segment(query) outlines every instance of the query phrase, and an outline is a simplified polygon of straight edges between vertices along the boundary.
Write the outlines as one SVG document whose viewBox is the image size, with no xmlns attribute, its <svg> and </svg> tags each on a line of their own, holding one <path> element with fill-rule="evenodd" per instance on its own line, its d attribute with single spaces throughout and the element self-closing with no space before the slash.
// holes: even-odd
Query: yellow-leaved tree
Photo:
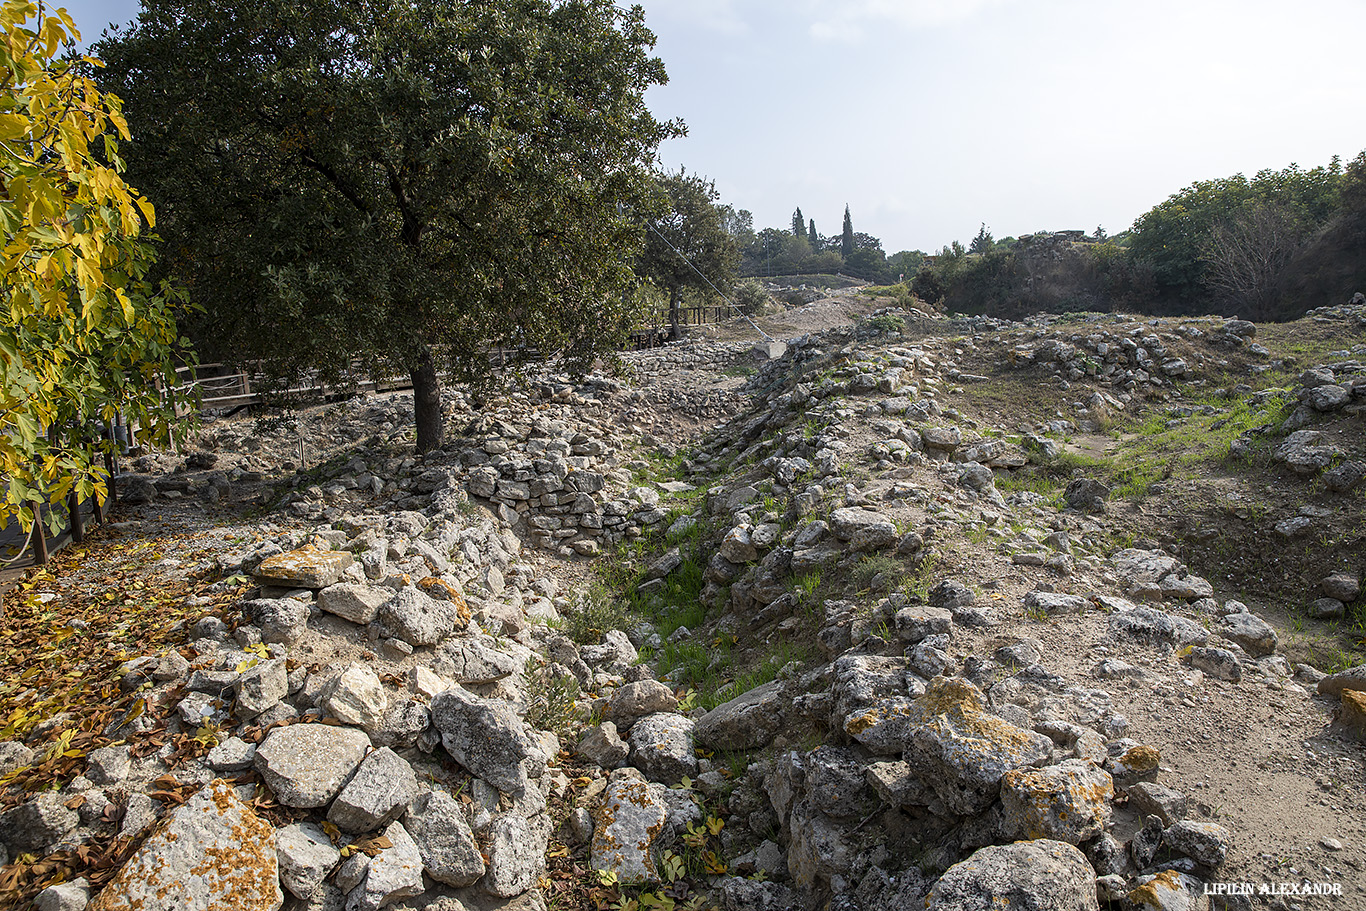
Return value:
<svg viewBox="0 0 1366 911">
<path fill-rule="evenodd" d="M 5 489 L 0 511 L 0 529 L 17 520 L 30 530 L 43 502 L 59 503 L 74 489 L 83 497 L 106 495 L 100 427 L 120 413 L 149 440 L 164 444 L 188 429 L 175 418 L 174 362 L 187 356 L 188 344 L 177 332 L 175 311 L 182 299 L 170 288 L 147 278 L 155 257 L 144 231 L 154 225 L 153 205 L 122 181 L 117 139 L 130 137 L 116 96 L 100 93 L 90 74 L 101 64 L 96 58 L 55 56 L 80 35 L 65 9 L 50 12 L 28 0 L 4 0 L 0 16 L 0 224 L 5 238 L 0 270 L 0 379 L 0 473 Z"/>
</svg>

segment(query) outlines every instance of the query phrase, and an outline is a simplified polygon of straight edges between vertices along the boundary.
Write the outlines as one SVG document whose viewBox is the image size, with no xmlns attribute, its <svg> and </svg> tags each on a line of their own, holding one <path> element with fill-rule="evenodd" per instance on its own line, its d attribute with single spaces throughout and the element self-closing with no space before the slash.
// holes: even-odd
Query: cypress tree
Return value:
<svg viewBox="0 0 1366 911">
<path fill-rule="evenodd" d="M 819 252 L 820 249 L 819 236 L 816 229 L 814 219 L 810 219 L 809 224 L 808 237 L 809 243 L 813 252 Z"/>
<path fill-rule="evenodd" d="M 854 235 L 849 207 L 846 203 L 841 242 L 841 254 L 847 260 L 852 254 L 854 250 Z"/>
<path fill-rule="evenodd" d="M 805 220 L 799 206 L 795 211 L 792 220 L 792 229 L 794 236 L 800 237 L 805 234 Z"/>
</svg>

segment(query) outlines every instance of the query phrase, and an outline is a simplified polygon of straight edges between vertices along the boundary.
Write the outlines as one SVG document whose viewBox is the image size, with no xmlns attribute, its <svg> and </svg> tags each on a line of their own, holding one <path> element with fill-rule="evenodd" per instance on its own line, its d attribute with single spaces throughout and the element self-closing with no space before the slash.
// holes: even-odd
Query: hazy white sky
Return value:
<svg viewBox="0 0 1366 911">
<path fill-rule="evenodd" d="M 658 118 L 682 117 L 690 134 L 663 146 L 662 161 L 712 177 L 726 202 L 753 211 L 757 227 L 787 227 L 796 206 L 826 235 L 838 233 L 847 202 L 856 229 L 880 237 L 888 253 L 915 248 L 932 252 L 952 240 L 969 241 L 984 221 L 997 238 L 1046 229 L 1124 230 L 1142 213 L 1191 182 L 1298 163 L 1307 168 L 1366 150 L 1366 53 L 1366 3 L 1361 0 L 1127 0 L 640 0 L 670 75 L 670 85 L 652 90 L 647 99 Z M 132 0 L 71 0 L 66 5 L 89 38 L 111 21 L 128 21 L 139 9 Z"/>
</svg>

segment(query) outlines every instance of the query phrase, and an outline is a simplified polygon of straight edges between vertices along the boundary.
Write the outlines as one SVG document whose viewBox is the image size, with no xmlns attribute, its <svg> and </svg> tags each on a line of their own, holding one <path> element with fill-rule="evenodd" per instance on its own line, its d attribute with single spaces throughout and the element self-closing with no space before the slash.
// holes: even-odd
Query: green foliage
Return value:
<svg viewBox="0 0 1366 911">
<path fill-rule="evenodd" d="M 850 574 L 850 582 L 857 591 L 869 590 L 877 577 L 882 576 L 886 581 L 885 587 L 890 589 L 897 586 L 904 574 L 904 565 L 889 555 L 877 554 L 862 556 L 854 566 Z"/>
<path fill-rule="evenodd" d="M 926 255 L 923 251 L 915 250 L 911 251 L 901 251 L 888 257 L 889 274 L 904 283 L 906 279 L 913 277 L 925 261 Z"/>
<path fill-rule="evenodd" d="M 4 231 L 3 306 L 0 322 L 0 473 L 5 480 L 0 529 L 16 519 L 25 530 L 32 527 L 43 503 L 60 503 L 72 489 L 82 498 L 106 494 L 99 426 L 120 413 L 150 441 L 162 445 L 185 438 L 193 424 L 175 416 L 180 393 L 157 391 L 175 384 L 174 358 L 188 358 L 174 318 L 180 296 L 171 286 L 148 279 L 156 258 L 144 232 L 155 224 L 153 205 L 123 180 L 119 144 L 130 137 L 118 98 L 98 90 L 92 77 L 96 58 L 54 58 L 64 41 L 80 39 L 74 23 L 63 8 L 50 15 L 41 6 L 10 0 L 0 10 L 0 174 L 4 184 L 0 221 Z"/>
<path fill-rule="evenodd" d="M 862 321 L 860 326 L 878 334 L 893 334 L 900 333 L 905 327 L 905 319 L 899 314 L 892 312 L 882 312 Z"/>
<path fill-rule="evenodd" d="M 983 221 L 978 233 L 969 246 L 969 253 L 974 254 L 986 253 L 991 251 L 994 245 L 994 238 Z"/>
<path fill-rule="evenodd" d="M 602 584 L 589 585 L 588 590 L 580 595 L 576 605 L 571 608 L 565 618 L 565 634 L 582 645 L 598 642 L 606 631 L 623 628 L 628 618 L 624 603 L 619 600 Z"/>
<path fill-rule="evenodd" d="M 680 168 L 679 172 L 660 174 L 657 179 L 663 206 L 651 223 L 637 268 L 638 275 L 668 293 L 670 321 L 676 338 L 683 291 L 690 290 L 705 296 L 714 295 L 713 286 L 724 294 L 732 286 L 738 271 L 739 252 L 735 239 L 725 228 L 714 183 Z"/>
<path fill-rule="evenodd" d="M 597 353 L 618 343 L 634 326 L 633 265 L 645 231 L 637 215 L 658 201 L 653 162 L 658 144 L 682 128 L 656 121 L 643 104 L 646 89 L 666 79 L 640 8 L 621 9 L 609 0 L 506 0 L 453 4 L 440 0 L 298 3 L 286 0 L 231 6 L 205 0 L 145 0 L 138 23 L 98 45 L 109 61 L 107 84 L 124 99 L 133 135 L 128 171 L 165 208 L 166 266 L 207 309 L 195 331 L 218 359 L 257 357 L 279 378 L 320 371 L 323 380 L 341 379 L 353 358 L 412 375 L 416 390 L 419 450 L 441 443 L 438 369 L 483 386 L 522 363 L 559 352 L 572 370 L 586 370 Z"/>
<path fill-rule="evenodd" d="M 711 709 L 731 699 L 777 678 L 784 667 L 794 662 L 801 664 L 812 658 L 809 647 L 803 643 L 785 639 L 776 643 L 771 651 L 750 667 L 736 672 L 728 666 L 729 674 L 714 674 L 705 681 L 699 701 L 704 709 Z M 723 642 L 722 646 L 729 655 L 729 646 Z"/>
<path fill-rule="evenodd" d="M 759 282 L 752 278 L 748 278 L 736 284 L 733 291 L 733 299 L 736 306 L 745 314 L 749 316 L 756 316 L 762 314 L 772 302 L 772 298 Z"/>
<path fill-rule="evenodd" d="M 1129 248 L 1134 257 L 1151 265 L 1159 292 L 1184 302 L 1191 302 L 1207 292 L 1208 253 L 1217 229 L 1236 220 L 1243 212 L 1271 203 L 1283 209 L 1304 233 L 1319 228 L 1341 207 L 1343 176 L 1340 160 L 1336 158 L 1329 165 L 1305 171 L 1293 164 L 1281 171 L 1261 170 L 1250 180 L 1240 173 L 1228 178 L 1195 182 L 1141 216 L 1134 224 Z"/>
<path fill-rule="evenodd" d="M 803 606 L 812 606 L 816 602 L 822 579 L 821 573 L 817 570 L 811 570 L 798 577 L 794 581 L 794 588 Z"/>
<path fill-rule="evenodd" d="M 527 699 L 529 708 L 525 719 L 537 729 L 552 731 L 565 738 L 572 737 L 581 721 L 577 711 L 577 701 L 580 695 L 579 684 L 574 677 L 566 675 L 551 676 L 542 669 L 528 667 Z"/>
</svg>

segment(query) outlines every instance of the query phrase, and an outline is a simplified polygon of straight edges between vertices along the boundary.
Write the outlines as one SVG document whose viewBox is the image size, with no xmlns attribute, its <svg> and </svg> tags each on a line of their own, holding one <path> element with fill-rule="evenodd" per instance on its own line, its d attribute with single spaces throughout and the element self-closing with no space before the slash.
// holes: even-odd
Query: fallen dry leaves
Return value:
<svg viewBox="0 0 1366 911">
<path fill-rule="evenodd" d="M 107 526 L 94 530 L 82 545 L 73 545 L 51 556 L 46 566 L 34 568 L 4 596 L 0 616 L 0 665 L 8 670 L 0 684 L 0 739 L 22 742 L 36 753 L 32 764 L 0 777 L 0 812 L 21 803 L 29 793 L 58 788 L 84 772 L 89 752 L 112 743 L 128 743 L 133 756 L 146 756 L 170 744 L 169 766 L 208 750 L 208 742 L 191 734 L 169 734 L 165 725 L 177 697 L 151 704 L 140 688 L 127 693 L 120 684 L 118 669 L 126 660 L 184 646 L 186 628 L 204 614 L 219 612 L 236 600 L 237 590 L 207 591 L 219 574 L 211 558 L 217 550 L 195 544 L 201 533 L 170 529 L 155 537 L 137 536 Z M 110 879 L 142 839 L 106 835 L 78 847 L 44 857 L 22 856 L 0 870 L 0 907 L 21 907 L 48 885 L 83 876 L 96 886 Z M 152 796 L 166 807 L 182 804 L 190 791 L 169 775 L 157 780 Z M 148 730 L 134 731 L 128 724 L 142 715 L 151 720 Z"/>
</svg>

